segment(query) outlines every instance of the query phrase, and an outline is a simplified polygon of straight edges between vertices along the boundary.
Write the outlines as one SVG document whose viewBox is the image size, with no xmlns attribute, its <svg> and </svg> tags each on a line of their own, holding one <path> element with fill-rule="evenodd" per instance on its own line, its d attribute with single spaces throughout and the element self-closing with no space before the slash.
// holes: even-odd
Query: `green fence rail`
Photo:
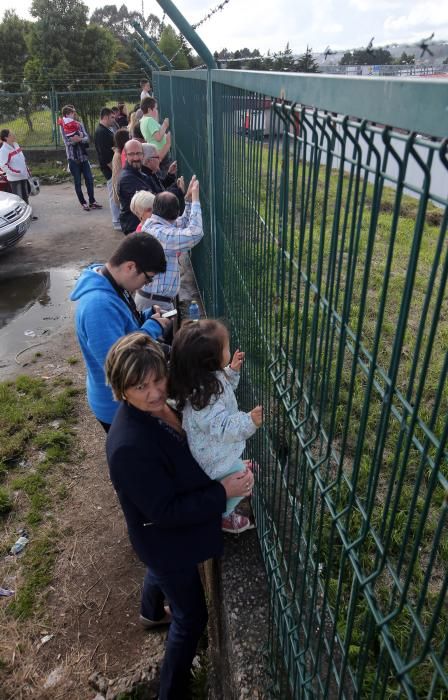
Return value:
<svg viewBox="0 0 448 700">
<path fill-rule="evenodd" d="M 448 503 L 448 298 L 447 197 L 448 193 L 447 86 L 433 81 L 317 77 L 214 70 L 156 73 L 154 83 L 161 104 L 160 113 L 175 121 L 176 156 L 183 175 L 200 178 L 206 237 L 193 253 L 196 276 L 208 312 L 229 319 L 233 346 L 246 350 L 246 361 L 239 401 L 247 409 L 260 402 L 265 406 L 266 424 L 249 443 L 249 455 L 261 464 L 253 504 L 270 595 L 269 654 L 273 696 L 283 698 L 448 698 L 448 548 L 447 525 Z"/>
<path fill-rule="evenodd" d="M 21 147 L 26 149 L 35 148 L 49 148 L 63 145 L 60 130 L 57 124 L 57 120 L 61 115 L 60 109 L 67 104 L 74 104 L 79 117 L 83 122 L 88 132 L 92 138 L 98 122 L 100 110 L 105 106 L 113 106 L 120 102 L 125 102 L 130 110 L 139 102 L 139 92 L 135 89 L 122 88 L 118 89 L 113 88 L 108 90 L 60 91 L 51 90 L 46 93 L 37 95 L 31 92 L 13 93 L 0 92 L 0 129 L 9 128 L 14 132 Z"/>
</svg>

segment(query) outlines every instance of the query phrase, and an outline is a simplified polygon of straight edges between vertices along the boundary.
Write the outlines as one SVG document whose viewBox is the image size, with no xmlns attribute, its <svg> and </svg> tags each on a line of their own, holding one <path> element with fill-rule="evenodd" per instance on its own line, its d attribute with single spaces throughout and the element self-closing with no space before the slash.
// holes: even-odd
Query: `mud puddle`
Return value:
<svg viewBox="0 0 448 700">
<path fill-rule="evenodd" d="M 0 377 L 5 374 L 32 359 L 33 355 L 50 342 L 54 334 L 68 326 L 73 321 L 74 305 L 68 298 L 80 271 L 74 268 L 62 268 L 41 272 L 37 272 L 0 279 Z"/>
</svg>

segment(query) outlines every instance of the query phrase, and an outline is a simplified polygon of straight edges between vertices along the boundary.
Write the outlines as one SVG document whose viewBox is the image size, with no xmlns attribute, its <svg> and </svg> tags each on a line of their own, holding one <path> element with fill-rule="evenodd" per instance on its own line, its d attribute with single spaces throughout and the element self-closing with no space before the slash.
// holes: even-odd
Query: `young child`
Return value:
<svg viewBox="0 0 448 700">
<path fill-rule="evenodd" d="M 252 436 L 263 423 L 263 410 L 261 406 L 257 406 L 247 413 L 238 410 L 235 392 L 239 382 L 241 366 L 244 360 L 244 353 L 237 350 L 231 359 L 228 331 L 223 324 L 215 320 L 202 320 L 184 324 L 175 336 L 170 359 L 170 377 L 171 393 L 183 414 L 182 426 L 186 432 L 189 446 L 194 457 L 211 479 L 220 480 L 234 472 L 246 472 L 249 467 L 241 459 L 248 438 Z M 252 527 L 248 518 L 233 511 L 241 498 L 232 498 L 227 501 L 227 507 L 222 520 L 222 530 L 236 535 Z"/>
<path fill-rule="evenodd" d="M 85 137 L 86 133 L 83 128 L 80 122 L 75 119 L 76 112 L 72 105 L 67 105 L 62 108 L 62 118 L 57 119 L 57 122 L 63 132 L 63 136 L 68 139 L 74 136 Z M 75 158 L 79 158 L 79 153 L 86 156 L 88 144 L 83 141 L 80 141 L 74 144 L 72 142 L 73 154 Z M 96 208 L 101 208 L 98 204 Z"/>
<path fill-rule="evenodd" d="M 81 129 L 81 124 L 75 118 L 75 111 L 68 106 L 67 106 L 62 109 L 62 118 L 58 118 L 58 123 L 63 130 L 65 135 L 69 138 L 73 136 L 83 136 Z"/>
</svg>

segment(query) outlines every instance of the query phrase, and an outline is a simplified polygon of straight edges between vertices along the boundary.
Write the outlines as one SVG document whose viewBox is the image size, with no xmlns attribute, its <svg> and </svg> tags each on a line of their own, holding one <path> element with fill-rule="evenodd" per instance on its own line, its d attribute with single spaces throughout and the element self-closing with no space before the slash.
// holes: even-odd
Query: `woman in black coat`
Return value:
<svg viewBox="0 0 448 700">
<path fill-rule="evenodd" d="M 170 624 L 165 655 L 161 671 L 160 700 L 180 700 L 188 696 L 189 675 L 198 642 L 207 622 L 207 608 L 197 565 L 207 559 L 220 556 L 222 552 L 221 516 L 226 506 L 226 499 L 235 496 L 249 496 L 253 486 L 253 475 L 249 470 L 242 474 L 234 474 L 219 482 L 213 481 L 203 472 L 190 453 L 179 414 L 167 404 L 167 368 L 162 349 L 145 334 L 136 332 L 118 340 L 110 350 L 106 362 L 106 375 L 116 398 L 122 402 L 109 431 L 106 447 L 111 479 L 123 509 L 131 542 L 138 556 L 148 567 L 143 586 L 140 621 L 149 630 L 161 624 Z M 164 597 L 169 601 L 169 607 L 164 608 Z"/>
</svg>

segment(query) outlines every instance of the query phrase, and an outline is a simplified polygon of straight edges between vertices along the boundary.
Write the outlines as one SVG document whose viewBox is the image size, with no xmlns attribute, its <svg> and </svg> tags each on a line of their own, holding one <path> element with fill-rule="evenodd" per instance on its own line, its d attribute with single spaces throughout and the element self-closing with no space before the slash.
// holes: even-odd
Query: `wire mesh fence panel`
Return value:
<svg viewBox="0 0 448 700">
<path fill-rule="evenodd" d="M 139 92 L 135 89 L 122 89 L 118 90 L 114 89 L 107 90 L 75 91 L 59 92 L 55 92 L 55 108 L 56 116 L 59 117 L 61 113 L 61 109 L 66 105 L 75 105 L 78 118 L 82 121 L 91 139 L 93 146 L 93 138 L 95 130 L 99 122 L 100 112 L 102 107 L 111 107 L 116 106 L 120 103 L 125 103 L 129 116 L 139 104 Z M 57 132 L 58 143 L 62 142 L 59 126 Z"/>
<path fill-rule="evenodd" d="M 206 82 L 203 74 L 197 73 L 194 79 L 185 79 L 181 72 L 170 75 L 158 73 L 158 92 L 156 96 L 160 99 L 160 118 L 168 116 L 175 135 L 175 156 L 178 166 L 178 174 L 183 175 L 187 186 L 193 174 L 197 177 L 200 183 L 201 200 L 204 229 L 210 233 L 210 182 L 209 161 L 207 153 L 208 140 L 207 123 L 207 105 Z M 213 284 L 211 263 L 212 257 L 211 236 L 206 236 L 199 246 L 194 249 L 192 255 L 198 286 L 206 306 L 211 309 Z"/>
<path fill-rule="evenodd" d="M 448 697 L 447 521 L 448 501 L 447 435 L 448 309 L 446 286 L 448 270 L 447 225 L 448 164 L 446 140 L 419 135 L 420 128 L 387 128 L 396 103 L 397 126 L 403 121 L 399 106 L 404 84 L 388 87 L 388 99 L 374 109 L 385 117 L 366 118 L 366 106 L 355 96 L 346 112 L 338 108 L 334 79 L 327 78 L 328 103 L 336 102 L 333 109 L 284 100 L 284 76 L 266 78 L 271 89 L 259 90 L 265 78 L 242 72 L 228 81 L 221 71 L 212 71 L 214 212 L 210 212 L 206 82 L 189 73 L 158 77 L 165 85 L 163 102 L 171 100 L 178 160 L 185 174 L 197 173 L 201 180 L 207 234 L 194 255 L 195 270 L 208 308 L 217 281 L 217 310 L 229 321 L 233 346 L 247 351 L 239 402 L 246 410 L 262 402 L 267 417 L 263 429 L 250 441 L 248 453 L 261 464 L 253 504 L 270 594 L 269 651 L 273 695 L 283 698 L 398 698 Z M 211 214 L 215 217 L 216 245 L 214 250 L 208 228 Z M 419 101 L 418 87 L 407 87 L 411 100 Z M 217 280 L 211 279 L 213 253 Z"/>
<path fill-rule="evenodd" d="M 12 130 L 16 136 L 18 143 L 24 148 L 43 148 L 60 146 L 62 142 L 60 131 L 57 121 L 61 114 L 62 107 L 68 104 L 74 104 L 79 117 L 83 122 L 91 138 L 99 121 L 100 108 L 116 106 L 120 102 L 124 103 L 130 113 L 139 101 L 139 92 L 135 89 L 124 88 L 120 89 L 112 88 L 108 90 L 56 91 L 51 90 L 45 94 L 36 94 L 32 92 L 22 93 L 0 93 L 0 127 Z"/>
<path fill-rule="evenodd" d="M 0 92 L 0 129 L 9 129 L 15 134 L 17 142 L 24 148 L 54 145 L 55 135 L 54 131 L 53 106 L 52 92 L 41 94 L 37 96 L 29 92 L 13 93 Z"/>
</svg>

